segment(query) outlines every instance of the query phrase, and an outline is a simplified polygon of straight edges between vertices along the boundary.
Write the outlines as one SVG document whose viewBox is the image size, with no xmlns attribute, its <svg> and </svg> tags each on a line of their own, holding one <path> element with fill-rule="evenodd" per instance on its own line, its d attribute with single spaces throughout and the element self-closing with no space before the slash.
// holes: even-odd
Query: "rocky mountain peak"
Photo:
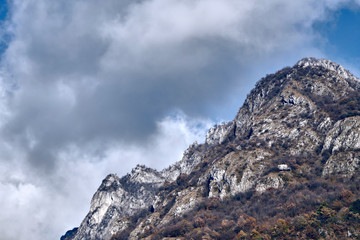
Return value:
<svg viewBox="0 0 360 240">
<path fill-rule="evenodd" d="M 129 181 L 132 183 L 139 183 L 156 184 L 160 184 L 164 182 L 164 178 L 159 172 L 154 169 L 147 167 L 144 165 L 137 165 L 131 172 L 129 175 Z"/>
<path fill-rule="evenodd" d="M 360 178 L 358 172 L 360 168 L 360 81 L 340 65 L 324 59 L 304 58 L 292 67 L 288 67 L 262 78 L 248 96 L 233 121 L 214 126 L 207 134 L 204 144 L 193 143 L 184 153 L 182 159 L 160 172 L 139 164 L 128 174 L 120 178 L 113 174 L 107 176 L 92 199 L 90 211 L 78 229 L 68 233 L 66 240 L 94 239 L 161 239 L 181 236 L 187 239 L 232 239 L 236 236 L 240 239 L 254 239 L 254 230 L 263 229 L 264 239 L 284 239 L 275 234 L 276 228 L 265 230 L 261 227 L 251 229 L 245 224 L 256 225 L 255 218 L 262 222 L 267 221 L 271 225 L 280 217 L 288 219 L 296 226 L 286 229 L 297 229 L 298 233 L 289 238 L 313 239 L 321 233 L 324 239 L 342 239 L 349 238 L 349 232 L 355 239 L 360 237 L 359 225 L 348 225 L 346 236 L 336 234 L 322 214 L 333 214 L 332 225 L 335 220 L 335 211 L 345 208 L 341 214 L 349 214 L 350 204 L 356 197 L 360 198 Z M 327 206 L 326 213 L 321 213 L 320 202 L 329 201 L 334 207 Z M 300 220 L 294 217 L 301 214 L 303 221 L 302 226 L 308 226 L 307 231 L 297 225 Z M 360 217 L 345 215 L 351 219 L 360 223 Z M 319 221 L 323 223 L 323 227 L 315 226 Z M 310 207 L 319 209 L 312 214 Z M 339 218 L 342 223 L 347 220 Z M 316 219 L 310 219 L 316 215 Z"/>
<path fill-rule="evenodd" d="M 304 58 L 297 62 L 296 67 L 300 67 L 304 68 L 309 67 L 322 67 L 329 70 L 334 71 L 342 77 L 346 79 L 347 78 L 354 78 L 354 77 L 349 71 L 345 69 L 340 65 L 336 63 L 326 59 L 318 59 L 311 57 L 307 57 L 309 58 Z"/>
<path fill-rule="evenodd" d="M 115 174 L 110 174 L 106 176 L 99 188 L 99 190 L 103 191 L 107 191 L 111 189 L 116 189 L 118 186 L 119 181 L 119 177 Z"/>
</svg>

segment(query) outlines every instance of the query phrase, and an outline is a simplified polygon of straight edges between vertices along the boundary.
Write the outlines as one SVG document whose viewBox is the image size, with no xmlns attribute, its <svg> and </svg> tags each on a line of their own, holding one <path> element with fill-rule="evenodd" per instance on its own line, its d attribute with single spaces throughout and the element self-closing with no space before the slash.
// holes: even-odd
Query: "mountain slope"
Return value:
<svg viewBox="0 0 360 240">
<path fill-rule="evenodd" d="M 360 237 L 359 227 L 360 219 L 356 201 L 359 197 L 360 181 L 358 176 L 360 156 L 360 81 L 340 65 L 324 59 L 304 58 L 292 67 L 285 68 L 260 80 L 248 96 L 233 121 L 210 129 L 203 144 L 194 144 L 185 152 L 182 160 L 160 172 L 139 165 L 129 174 L 120 179 L 113 175 L 108 176 L 93 197 L 90 212 L 78 229 L 68 233 L 63 239 L 161 239 L 165 237 L 185 237 L 185 239 L 255 239 L 275 238 L 280 239 L 356 238 Z"/>
</svg>

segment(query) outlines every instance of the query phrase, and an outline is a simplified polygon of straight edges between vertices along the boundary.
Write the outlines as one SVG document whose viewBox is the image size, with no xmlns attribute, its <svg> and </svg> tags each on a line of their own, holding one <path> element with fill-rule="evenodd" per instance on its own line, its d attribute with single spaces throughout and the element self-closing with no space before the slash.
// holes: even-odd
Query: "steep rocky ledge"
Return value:
<svg viewBox="0 0 360 240">
<path fill-rule="evenodd" d="M 294 200 L 296 192 L 306 191 L 309 196 L 318 191 L 312 199 L 300 196 L 293 204 L 298 207 L 297 213 L 298 217 L 311 212 L 307 207 L 314 205 L 319 207 L 322 201 L 334 201 L 336 193 L 324 188 L 330 178 L 335 188 L 350 191 L 354 200 L 359 196 L 360 182 L 358 174 L 360 161 L 360 81 L 341 66 L 328 60 L 311 58 L 304 58 L 292 67 L 285 68 L 260 80 L 248 96 L 233 121 L 211 128 L 208 133 L 204 144 L 195 143 L 186 150 L 182 160 L 159 172 L 144 166 L 138 166 L 129 174 L 121 178 L 111 174 L 106 177 L 92 199 L 90 211 L 78 228 L 69 232 L 61 238 L 66 240 L 95 239 L 157 239 L 172 236 L 180 236 L 186 239 L 221 239 L 231 231 L 240 239 L 254 239 L 253 232 L 262 228 L 255 228 L 248 233 L 244 221 L 251 216 L 261 221 L 273 221 L 279 214 L 267 208 L 280 209 L 282 216 L 289 210 L 282 207 Z M 310 235 L 302 227 L 293 239 L 318 239 L 312 236 L 321 236 L 325 239 L 360 237 L 359 225 L 347 225 L 346 231 L 327 228 L 326 221 L 321 229 L 308 225 L 316 232 Z M 220 202 L 230 202 L 229 207 L 223 207 L 223 213 L 229 210 L 230 206 L 237 209 L 238 215 L 217 217 L 220 227 L 206 218 L 202 209 L 212 210 L 219 206 Z M 281 199 L 271 198 L 266 199 L 268 207 L 259 212 L 251 212 L 259 198 L 275 191 L 284 195 Z M 323 187 L 313 186 L 313 182 L 322 182 Z M 183 230 L 176 232 L 168 232 L 177 227 Z M 290 215 L 288 222 L 292 223 L 294 216 Z M 222 233 L 223 229 L 233 229 L 226 232 Z M 346 208 L 351 203 L 343 203 Z M 268 233 L 263 230 L 263 237 Z M 274 237 L 269 229 L 269 236 Z M 216 204 L 210 203 L 216 200 Z"/>
</svg>

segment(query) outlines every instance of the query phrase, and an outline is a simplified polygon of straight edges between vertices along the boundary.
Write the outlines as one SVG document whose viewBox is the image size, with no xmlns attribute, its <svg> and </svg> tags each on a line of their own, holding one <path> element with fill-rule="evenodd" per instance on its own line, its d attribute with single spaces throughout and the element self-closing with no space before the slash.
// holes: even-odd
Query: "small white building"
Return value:
<svg viewBox="0 0 360 240">
<path fill-rule="evenodd" d="M 279 166 L 278 164 L 278 169 L 281 171 L 289 171 L 292 169 L 286 164 L 280 164 Z"/>
</svg>

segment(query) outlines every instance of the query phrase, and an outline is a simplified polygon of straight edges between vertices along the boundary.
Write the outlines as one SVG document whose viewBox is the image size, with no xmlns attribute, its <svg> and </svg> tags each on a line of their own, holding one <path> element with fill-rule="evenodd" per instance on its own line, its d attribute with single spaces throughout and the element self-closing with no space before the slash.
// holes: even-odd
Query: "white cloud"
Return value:
<svg viewBox="0 0 360 240">
<path fill-rule="evenodd" d="M 33 172 L 26 172 L 30 170 L 24 162 L 8 164 L 3 164 L 0 169 L 1 176 L 0 183 L 0 193 L 2 197 L 0 201 L 2 214 L 0 218 L 0 230 L 4 239 L 57 239 L 68 230 L 79 225 L 82 219 L 88 211 L 91 198 L 104 177 L 110 173 L 117 173 L 120 177 L 128 172 L 137 164 L 144 164 L 160 170 L 172 163 L 181 159 L 183 151 L 194 141 L 203 141 L 206 131 L 214 123 L 204 120 L 191 120 L 181 113 L 177 113 L 172 116 L 167 117 L 157 123 L 156 133 L 152 134 L 149 142 L 143 145 L 129 145 L 123 142 L 109 144 L 106 151 L 96 155 L 97 147 L 90 144 L 84 149 L 80 149 L 76 146 L 70 146 L 59 153 L 56 169 L 47 178 L 40 178 Z"/>
</svg>

